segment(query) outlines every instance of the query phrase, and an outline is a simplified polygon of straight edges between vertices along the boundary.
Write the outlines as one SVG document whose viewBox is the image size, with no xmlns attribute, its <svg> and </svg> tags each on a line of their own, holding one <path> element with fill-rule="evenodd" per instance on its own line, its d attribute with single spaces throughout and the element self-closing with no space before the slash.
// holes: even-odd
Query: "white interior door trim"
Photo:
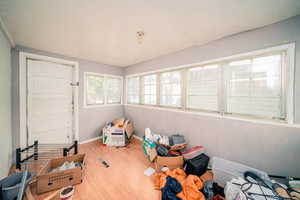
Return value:
<svg viewBox="0 0 300 200">
<path fill-rule="evenodd" d="M 27 96 L 26 79 L 26 60 L 29 59 L 36 59 L 44 61 L 53 62 L 66 65 L 70 65 L 74 67 L 74 79 L 76 83 L 79 82 L 79 66 L 78 62 L 55 58 L 41 55 L 23 52 L 20 52 L 19 57 L 19 112 L 20 122 L 19 126 L 20 136 L 20 147 L 22 148 L 26 147 L 27 143 L 27 113 L 26 115 L 27 111 L 26 112 L 27 106 L 26 100 Z M 75 86 L 74 93 L 74 117 L 75 125 L 74 123 L 75 133 L 75 139 L 79 141 L 79 109 L 78 104 L 79 88 Z"/>
</svg>

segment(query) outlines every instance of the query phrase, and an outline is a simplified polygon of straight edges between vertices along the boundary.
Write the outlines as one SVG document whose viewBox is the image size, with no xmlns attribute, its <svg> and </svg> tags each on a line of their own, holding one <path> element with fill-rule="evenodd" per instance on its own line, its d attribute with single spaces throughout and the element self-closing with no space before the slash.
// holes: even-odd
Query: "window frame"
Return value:
<svg viewBox="0 0 300 200">
<path fill-rule="evenodd" d="M 216 62 L 212 63 L 199 65 L 195 65 L 191 67 L 186 68 L 186 77 L 185 75 L 186 80 L 185 83 L 186 81 L 185 99 L 186 99 L 185 110 L 191 111 L 202 112 L 219 114 L 223 111 L 221 111 L 223 108 L 223 97 L 222 93 L 219 93 L 223 90 L 220 87 L 221 84 L 222 86 L 222 74 L 221 69 L 223 64 L 221 63 Z M 189 86 L 188 75 L 188 71 L 195 68 L 199 68 L 201 67 L 206 68 L 204 67 L 209 66 L 211 65 L 218 65 L 218 79 L 217 90 L 217 94 L 218 100 L 217 98 L 218 109 L 215 111 L 206 109 L 194 108 L 188 107 L 188 97 L 189 99 L 188 90 Z"/>
<path fill-rule="evenodd" d="M 105 77 L 103 75 L 95 74 L 88 73 L 86 74 L 85 75 L 85 92 L 84 90 L 85 98 L 85 103 L 86 107 L 97 106 L 102 106 L 104 105 L 106 101 L 105 94 Z M 102 78 L 103 82 L 103 103 L 99 103 L 91 104 L 88 103 L 88 84 L 89 76 L 92 76 Z"/>
<path fill-rule="evenodd" d="M 110 106 L 114 106 L 123 105 L 123 99 L 124 93 L 123 89 L 124 85 L 124 80 L 122 76 L 106 74 L 104 74 L 93 72 L 84 72 L 83 77 L 83 86 L 84 84 L 83 91 L 83 108 L 93 108 Z M 88 104 L 87 102 L 88 94 L 87 96 L 88 88 L 88 83 L 87 85 L 88 77 L 89 75 L 103 77 L 104 81 L 103 86 L 104 84 L 104 103 L 102 104 Z M 107 98 L 107 89 L 108 91 L 107 84 L 107 79 L 110 78 L 116 78 L 120 79 L 120 93 L 121 91 L 120 98 L 120 103 L 108 103 Z"/>
<path fill-rule="evenodd" d="M 163 108 L 180 109 L 186 106 L 184 104 L 185 98 L 184 100 L 184 95 L 185 89 L 184 91 L 185 85 L 184 87 L 185 83 L 184 79 L 185 75 L 185 69 L 175 69 L 173 70 L 163 71 L 159 73 L 159 76 L 157 78 L 157 84 L 159 88 L 159 94 L 158 92 L 157 96 L 159 99 L 159 104 L 156 104 L 156 106 L 163 107 Z M 176 72 L 176 71 L 180 72 L 180 96 L 181 100 L 180 102 L 180 106 L 173 106 L 165 105 L 161 105 L 161 74 L 165 73 L 169 73 Z"/>
<path fill-rule="evenodd" d="M 126 78 L 125 91 L 125 95 L 126 101 L 125 99 L 126 104 L 130 104 L 137 105 L 141 104 L 141 76 L 130 76 L 132 77 L 128 77 Z M 139 87 L 139 92 L 138 90 L 139 96 L 139 101 L 140 102 L 136 103 L 129 102 L 128 91 L 129 93 L 128 87 L 128 83 L 130 78 L 138 78 L 139 80 L 138 79 Z"/>
<path fill-rule="evenodd" d="M 159 87 L 158 81 L 159 75 L 156 73 L 152 73 L 150 74 L 146 74 L 142 76 L 140 76 L 140 95 L 141 93 L 140 100 L 140 104 L 143 105 L 152 106 L 156 106 L 158 102 L 158 89 L 159 91 L 158 85 Z M 146 76 L 152 76 L 155 75 L 156 80 L 155 84 L 156 88 L 155 92 L 156 102 L 155 104 L 151 104 L 145 103 L 145 83 L 144 81 Z"/>
<path fill-rule="evenodd" d="M 105 101 L 107 105 L 120 105 L 122 104 L 123 88 L 123 78 L 121 77 L 114 76 L 108 75 L 107 76 L 106 75 L 104 79 L 105 93 Z M 108 102 L 108 97 L 107 93 L 108 89 L 107 84 L 108 86 L 107 81 L 109 79 L 119 79 L 120 81 L 120 102 L 116 102 L 115 104 L 115 102 L 111 103 Z"/>
<path fill-rule="evenodd" d="M 140 77 L 152 74 L 157 74 L 157 87 L 159 88 L 157 91 L 157 96 L 158 100 L 156 105 L 148 105 L 140 103 L 135 105 L 137 106 L 154 107 L 152 108 L 172 110 L 180 112 L 200 114 L 218 117 L 242 120 L 259 121 L 284 124 L 294 124 L 294 92 L 295 48 L 295 43 L 289 43 L 262 49 L 261 49 L 219 58 L 202 62 L 183 65 L 175 67 L 171 67 L 153 71 L 136 74 L 127 75 L 126 80 L 131 77 L 139 76 Z M 284 99 L 282 103 L 284 103 L 286 118 L 283 120 L 270 119 L 263 117 L 252 116 L 249 114 L 244 115 L 236 114 L 230 114 L 226 113 L 227 109 L 226 94 L 227 89 L 226 80 L 224 76 L 224 68 L 227 63 L 238 60 L 269 55 L 278 52 L 285 52 L 285 59 L 283 62 L 285 70 L 282 69 L 281 76 L 285 78 L 280 78 L 284 83 L 281 84 Z M 187 77 L 187 72 L 190 68 L 194 68 L 207 65 L 212 65 L 214 64 L 218 64 L 220 69 L 219 75 L 218 94 L 218 100 L 219 112 L 213 112 L 201 109 L 187 108 L 187 86 L 188 82 Z M 182 83 L 181 100 L 182 104 L 180 107 L 164 106 L 160 106 L 160 74 L 165 72 L 178 71 L 182 69 L 182 78 L 181 76 Z M 133 105 L 126 101 L 126 105 Z"/>
<path fill-rule="evenodd" d="M 224 62 L 225 68 L 226 66 L 228 67 L 231 62 L 233 62 L 243 60 L 251 60 L 251 63 L 253 63 L 253 60 L 257 58 L 275 55 L 280 55 L 281 57 L 283 53 L 285 55 L 281 58 L 284 58 L 280 61 L 282 62 L 280 68 L 281 73 L 280 74 L 280 82 L 281 89 L 280 87 L 280 92 L 282 99 L 280 100 L 281 106 L 281 113 L 283 112 L 286 116 L 284 120 L 261 116 L 253 114 L 232 113 L 230 112 L 226 109 L 227 105 L 227 101 L 224 107 L 225 107 L 224 111 L 224 115 L 232 116 L 235 117 L 239 117 L 261 119 L 276 121 L 281 122 L 288 122 L 287 115 L 288 115 L 287 110 L 288 105 L 286 104 L 288 96 L 287 98 L 286 92 L 287 88 L 285 87 L 287 83 L 285 79 L 287 78 L 285 72 L 288 70 L 284 70 L 285 65 L 284 67 L 285 62 L 282 60 L 286 60 L 287 54 L 287 50 L 281 50 L 279 51 L 275 51 L 269 52 L 262 54 L 245 57 L 241 57 L 240 59 L 230 60 L 226 62 Z M 225 77 L 224 80 L 226 86 L 224 88 L 226 94 L 228 87 L 227 82 Z M 222 97 L 227 100 L 227 93 L 226 95 Z"/>
</svg>

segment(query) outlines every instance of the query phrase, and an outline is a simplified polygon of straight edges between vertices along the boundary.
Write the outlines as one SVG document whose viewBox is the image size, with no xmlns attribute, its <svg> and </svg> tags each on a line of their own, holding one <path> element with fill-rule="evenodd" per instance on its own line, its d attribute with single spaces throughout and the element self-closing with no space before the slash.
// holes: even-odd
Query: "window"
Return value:
<svg viewBox="0 0 300 200">
<path fill-rule="evenodd" d="M 121 103 L 122 89 L 121 87 L 122 83 L 122 79 L 120 78 L 108 77 L 107 80 L 107 103 L 110 104 L 119 104 Z"/>
<path fill-rule="evenodd" d="M 98 106 L 108 104 L 121 104 L 122 102 L 122 77 L 121 77 L 106 75 L 97 74 L 97 73 L 86 72 L 84 75 L 85 76 L 84 99 L 84 106 L 88 107 L 92 106 Z"/>
<path fill-rule="evenodd" d="M 246 117 L 253 119 L 269 119 L 284 122 L 293 123 L 294 109 L 294 99 L 293 97 L 295 44 L 288 44 L 279 46 L 214 60 L 215 61 L 188 65 L 165 71 L 157 71 L 129 77 L 127 81 L 128 103 L 141 104 L 183 109 L 181 111 L 191 111 L 212 112 L 222 116 Z"/>
<path fill-rule="evenodd" d="M 181 71 L 173 71 L 171 72 L 167 72 L 161 73 L 160 78 L 160 105 L 164 106 L 177 107 L 181 107 Z"/>
<path fill-rule="evenodd" d="M 218 111 L 218 94 L 219 72 L 219 65 L 208 65 L 206 66 L 192 68 L 188 70 L 187 97 L 187 108 L 204 110 L 211 111 Z"/>
<path fill-rule="evenodd" d="M 137 104 L 140 102 L 140 87 L 139 89 L 140 83 L 140 78 L 138 77 L 131 77 L 133 78 L 128 78 L 127 87 L 127 101 L 128 103 Z"/>
<path fill-rule="evenodd" d="M 155 74 L 151 75 L 145 76 L 143 78 L 143 103 L 146 104 L 155 105 L 157 100 L 156 92 L 157 88 L 157 83 L 156 85 L 157 79 L 157 75 Z"/>
<path fill-rule="evenodd" d="M 88 74 L 86 77 L 86 104 L 89 105 L 99 105 L 104 104 L 104 78 L 103 76 Z"/>
<path fill-rule="evenodd" d="M 227 94 L 226 98 L 227 104 L 227 113 L 243 114 L 276 119 L 285 119 L 285 111 L 283 103 L 282 84 L 282 60 L 285 55 L 279 54 L 257 57 L 249 59 L 235 61 L 228 64 L 225 69 L 226 70 Z"/>
</svg>

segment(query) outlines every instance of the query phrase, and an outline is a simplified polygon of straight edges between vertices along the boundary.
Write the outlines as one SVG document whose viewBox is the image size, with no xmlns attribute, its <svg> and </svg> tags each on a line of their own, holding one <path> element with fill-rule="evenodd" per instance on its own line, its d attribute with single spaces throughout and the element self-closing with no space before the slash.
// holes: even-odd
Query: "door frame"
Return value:
<svg viewBox="0 0 300 200">
<path fill-rule="evenodd" d="M 37 54 L 22 52 L 22 50 L 19 54 L 19 118 L 19 129 L 20 149 L 32 144 L 27 144 L 27 126 L 28 122 L 27 115 L 27 59 L 32 59 L 44 61 L 48 62 L 52 62 L 65 65 L 69 65 L 73 67 L 73 80 L 75 80 L 75 83 L 79 83 L 79 66 L 78 62 L 57 58 Z M 78 107 L 79 87 L 77 86 L 73 87 L 74 109 L 74 125 L 73 125 L 75 140 L 79 141 L 79 105 Z"/>
</svg>

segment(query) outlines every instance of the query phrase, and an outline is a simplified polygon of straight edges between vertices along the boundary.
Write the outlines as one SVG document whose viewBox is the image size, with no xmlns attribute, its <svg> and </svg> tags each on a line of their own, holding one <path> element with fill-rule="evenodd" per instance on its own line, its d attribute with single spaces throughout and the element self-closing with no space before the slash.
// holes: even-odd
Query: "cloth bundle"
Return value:
<svg viewBox="0 0 300 200">
<path fill-rule="evenodd" d="M 155 189 L 163 191 L 162 192 L 162 200 L 205 200 L 205 196 L 198 190 L 200 190 L 205 186 L 198 176 L 192 175 L 187 176 L 183 169 L 176 168 L 178 169 L 171 170 L 165 171 L 167 172 L 157 173 L 155 176 Z"/>
</svg>

